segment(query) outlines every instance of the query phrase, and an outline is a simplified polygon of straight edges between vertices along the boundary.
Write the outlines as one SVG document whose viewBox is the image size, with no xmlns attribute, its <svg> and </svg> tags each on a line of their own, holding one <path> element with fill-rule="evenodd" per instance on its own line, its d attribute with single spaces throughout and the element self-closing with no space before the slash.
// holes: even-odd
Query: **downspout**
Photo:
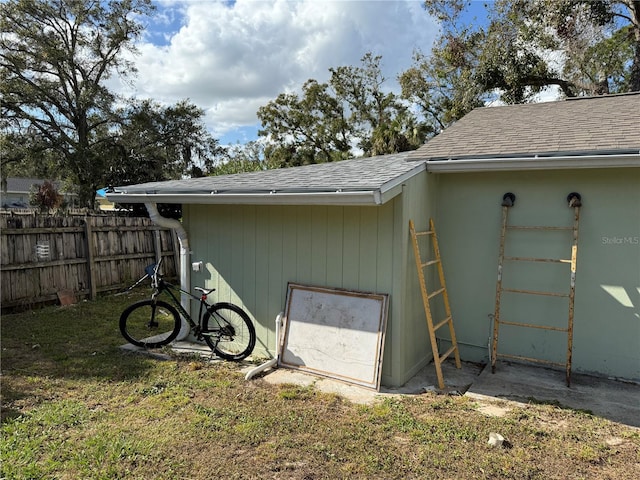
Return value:
<svg viewBox="0 0 640 480">
<path fill-rule="evenodd" d="M 190 253 L 189 248 L 189 243 L 186 231 L 179 220 L 164 217 L 159 214 L 156 203 L 148 202 L 145 206 L 153 223 L 159 226 L 172 229 L 176 232 L 180 246 L 180 264 L 179 268 L 181 289 L 185 291 L 190 291 L 189 258 Z M 176 340 L 182 340 L 188 336 L 190 329 L 185 319 L 181 319 L 181 328 Z M 181 304 L 188 314 L 191 315 L 190 302 L 189 298 L 185 293 L 181 293 Z"/>
</svg>

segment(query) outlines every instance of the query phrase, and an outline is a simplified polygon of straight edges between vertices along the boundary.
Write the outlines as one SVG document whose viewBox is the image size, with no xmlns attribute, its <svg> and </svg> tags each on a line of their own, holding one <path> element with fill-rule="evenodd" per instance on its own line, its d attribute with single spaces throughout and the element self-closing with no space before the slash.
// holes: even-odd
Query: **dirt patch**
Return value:
<svg viewBox="0 0 640 480">
<path fill-rule="evenodd" d="M 477 411 L 488 416 L 493 417 L 503 417 L 507 415 L 512 409 L 503 405 L 491 404 L 481 404 L 477 407 Z"/>
</svg>

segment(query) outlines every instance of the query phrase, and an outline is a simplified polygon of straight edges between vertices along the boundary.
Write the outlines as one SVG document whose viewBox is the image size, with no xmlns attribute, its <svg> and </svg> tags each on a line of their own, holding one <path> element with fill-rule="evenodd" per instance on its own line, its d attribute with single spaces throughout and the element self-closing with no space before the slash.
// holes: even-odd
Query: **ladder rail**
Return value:
<svg viewBox="0 0 640 480">
<path fill-rule="evenodd" d="M 441 363 L 454 352 L 457 368 L 462 368 L 452 318 L 439 249 L 433 219 L 429 219 L 429 231 L 417 232 L 413 221 L 409 219 L 409 226 L 421 293 L 428 329 L 439 389 L 445 389 L 444 377 L 442 371 Z M 430 302 L 432 298 L 441 294 L 443 295 L 446 318 L 434 325 Z M 444 354 L 440 355 L 437 340 L 436 331 L 448 324 L 452 345 Z M 432 265 L 437 265 L 440 288 L 432 292 L 428 292 L 424 269 Z M 418 237 L 431 236 L 435 259 L 423 262 L 421 255 Z"/>
<path fill-rule="evenodd" d="M 496 298 L 494 308 L 492 345 L 491 352 L 491 363 L 492 373 L 495 373 L 496 368 L 498 340 L 500 321 L 500 313 L 502 286 L 502 273 L 504 260 L 505 236 L 507 226 L 508 212 L 508 205 L 502 205 L 502 214 L 500 238 L 499 248 L 498 267 L 496 290 Z"/>
<path fill-rule="evenodd" d="M 437 265 L 437 269 L 443 296 L 446 317 L 448 318 L 449 332 L 454 351 L 454 357 L 456 365 L 456 368 L 461 369 L 461 362 L 458 348 L 457 347 L 457 340 L 453 324 L 452 315 L 445 278 L 443 266 L 441 261 L 441 257 L 438 240 L 433 219 L 434 218 L 430 218 L 429 223 L 430 231 L 434 232 L 432 240 L 435 257 L 438 260 Z"/>
<path fill-rule="evenodd" d="M 569 308 L 567 348 L 567 354 L 566 377 L 568 387 L 570 383 L 573 345 L 574 304 L 575 300 L 575 287 L 577 264 L 577 254 L 579 231 L 580 205 L 572 207 L 574 208 L 574 218 L 572 238 L 571 271 L 569 298 Z"/>
</svg>

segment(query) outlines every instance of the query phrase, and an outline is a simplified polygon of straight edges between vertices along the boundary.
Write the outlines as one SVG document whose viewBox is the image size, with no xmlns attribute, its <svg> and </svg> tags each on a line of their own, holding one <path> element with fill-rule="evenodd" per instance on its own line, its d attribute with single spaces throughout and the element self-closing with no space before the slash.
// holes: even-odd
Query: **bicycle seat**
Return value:
<svg viewBox="0 0 640 480">
<path fill-rule="evenodd" d="M 204 294 L 204 295 L 208 295 L 212 293 L 212 292 L 216 290 L 215 288 L 208 290 L 204 288 L 200 287 L 194 287 L 194 290 L 198 291 Z"/>
</svg>

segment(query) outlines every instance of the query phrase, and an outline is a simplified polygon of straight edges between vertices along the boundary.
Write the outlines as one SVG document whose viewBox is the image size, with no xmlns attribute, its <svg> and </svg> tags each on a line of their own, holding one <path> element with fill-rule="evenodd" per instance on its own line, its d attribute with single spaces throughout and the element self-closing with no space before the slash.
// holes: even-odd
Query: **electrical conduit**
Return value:
<svg viewBox="0 0 640 480">
<path fill-rule="evenodd" d="M 280 331 L 283 315 L 283 311 L 277 315 L 276 320 L 275 330 L 276 344 L 276 353 L 275 357 L 260 365 L 249 371 L 245 376 L 245 380 L 250 380 L 254 376 L 259 373 L 269 368 L 276 366 L 278 362 L 281 351 Z"/>
</svg>

